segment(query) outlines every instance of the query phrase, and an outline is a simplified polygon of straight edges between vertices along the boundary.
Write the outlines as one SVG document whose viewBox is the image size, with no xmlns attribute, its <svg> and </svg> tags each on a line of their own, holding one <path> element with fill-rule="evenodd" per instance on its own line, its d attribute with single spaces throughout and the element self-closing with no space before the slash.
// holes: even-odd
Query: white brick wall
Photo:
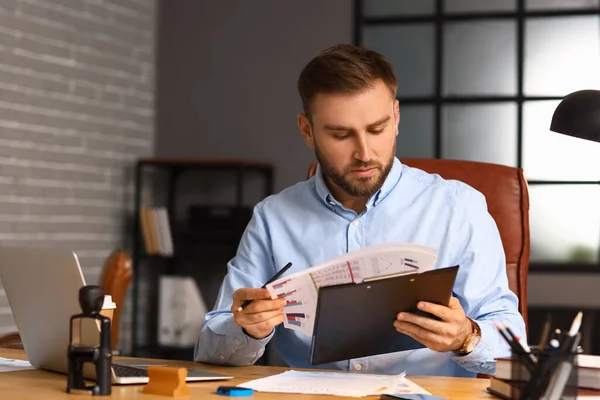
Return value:
<svg viewBox="0 0 600 400">
<path fill-rule="evenodd" d="M 132 165 L 136 157 L 152 155 L 154 142 L 154 57 L 157 0 L 0 0 L 0 245 L 64 248 L 78 252 L 87 283 L 97 283 L 105 257 L 116 247 L 124 245 L 128 232 L 123 230 L 132 202 Z M 0 334 L 16 330 L 4 292 L 0 285 Z M 129 340 L 126 317 L 122 338 L 125 343 Z"/>
</svg>

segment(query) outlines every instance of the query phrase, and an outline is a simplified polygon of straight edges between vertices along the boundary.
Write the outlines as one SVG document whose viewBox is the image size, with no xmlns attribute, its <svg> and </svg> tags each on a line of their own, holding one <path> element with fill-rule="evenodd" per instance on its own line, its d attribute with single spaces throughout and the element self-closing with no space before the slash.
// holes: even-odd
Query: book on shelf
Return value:
<svg viewBox="0 0 600 400">
<path fill-rule="evenodd" d="M 576 361 L 577 367 L 578 387 L 599 390 L 600 390 L 600 356 L 582 354 L 578 354 Z M 513 380 L 513 368 L 517 367 L 520 375 L 522 373 L 524 380 L 529 379 L 530 375 L 526 368 L 523 368 L 521 362 L 514 358 L 498 358 L 496 361 L 496 370 L 494 376 L 499 379 L 506 380 Z"/>
<path fill-rule="evenodd" d="M 146 254 L 152 255 L 172 256 L 174 251 L 172 235 L 170 225 L 168 213 L 165 207 L 142 207 L 140 210 L 140 223 Z"/>
</svg>

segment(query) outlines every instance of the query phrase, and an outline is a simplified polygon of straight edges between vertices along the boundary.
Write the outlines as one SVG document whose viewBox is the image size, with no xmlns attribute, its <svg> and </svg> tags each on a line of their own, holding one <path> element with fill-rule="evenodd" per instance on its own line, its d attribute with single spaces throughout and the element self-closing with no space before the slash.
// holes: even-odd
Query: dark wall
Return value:
<svg viewBox="0 0 600 400">
<path fill-rule="evenodd" d="M 158 46 L 157 127 L 156 152 L 159 156 L 225 157 L 248 157 L 272 162 L 276 166 L 275 189 L 279 190 L 305 178 L 306 167 L 315 157 L 306 147 L 296 127 L 296 117 L 301 105 L 296 90 L 296 81 L 301 68 L 321 49 L 333 44 L 352 42 L 352 2 L 347 0 L 308 0 L 283 3 L 279 0 L 244 1 L 240 0 L 212 1 L 178 0 L 162 2 Z"/>
</svg>

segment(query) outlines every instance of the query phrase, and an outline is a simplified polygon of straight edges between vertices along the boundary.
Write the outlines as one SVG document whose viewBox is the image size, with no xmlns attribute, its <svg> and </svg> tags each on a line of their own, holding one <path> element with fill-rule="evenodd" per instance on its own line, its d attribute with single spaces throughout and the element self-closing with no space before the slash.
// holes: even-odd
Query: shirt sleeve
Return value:
<svg viewBox="0 0 600 400">
<path fill-rule="evenodd" d="M 257 340 L 245 334 L 242 329 L 235 322 L 231 310 L 233 293 L 240 288 L 260 287 L 275 273 L 275 269 L 271 254 L 269 233 L 262 214 L 263 201 L 254 208 L 253 215 L 240 241 L 235 257 L 228 262 L 226 275 L 222 284 L 213 310 L 206 314 L 200 330 L 194 353 L 194 361 L 230 365 L 250 365 L 254 363 L 263 355 L 266 345 L 272 337 L 274 331 L 264 339 Z"/>
<path fill-rule="evenodd" d="M 454 294 L 459 300 L 465 311 L 466 315 L 476 321 L 481 329 L 481 340 L 473 352 L 464 356 L 453 356 L 453 360 L 466 369 L 478 373 L 493 374 L 495 370 L 495 358 L 510 356 L 510 347 L 495 328 L 495 322 L 507 323 L 517 335 L 526 340 L 525 325 L 523 318 L 518 310 L 518 297 L 509 289 L 504 250 L 496 223 L 488 212 L 485 197 L 479 192 L 469 188 L 461 194 L 459 209 L 461 216 L 458 224 L 459 228 L 454 240 L 456 252 L 455 259 L 459 268 L 454 290 Z"/>
</svg>

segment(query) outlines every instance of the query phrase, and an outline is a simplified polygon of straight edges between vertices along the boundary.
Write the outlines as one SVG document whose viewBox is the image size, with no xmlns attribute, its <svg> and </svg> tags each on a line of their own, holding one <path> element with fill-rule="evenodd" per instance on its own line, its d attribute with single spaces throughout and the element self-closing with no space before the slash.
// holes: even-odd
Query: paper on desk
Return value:
<svg viewBox="0 0 600 400">
<path fill-rule="evenodd" d="M 0 357 L 0 372 L 6 372 L 23 370 L 32 369 L 36 369 L 27 361 L 17 360 L 13 359 L 9 359 Z"/>
<path fill-rule="evenodd" d="M 291 370 L 280 374 L 243 383 L 238 386 L 255 389 L 255 391 L 285 393 L 320 394 L 353 397 L 362 397 L 372 395 L 378 395 L 390 393 L 429 393 L 415 384 L 405 379 L 405 374 L 393 375 L 360 374 L 350 373 L 328 372 L 307 372 Z"/>
<path fill-rule="evenodd" d="M 319 288 L 323 287 L 349 283 L 360 283 L 366 278 L 405 273 L 422 273 L 432 269 L 437 257 L 437 251 L 431 247 L 408 243 L 392 243 L 369 246 L 331 259 L 321 264 L 277 280 L 266 286 L 273 298 L 284 298 L 288 301 L 285 310 L 284 327 L 312 336 Z"/>
</svg>

